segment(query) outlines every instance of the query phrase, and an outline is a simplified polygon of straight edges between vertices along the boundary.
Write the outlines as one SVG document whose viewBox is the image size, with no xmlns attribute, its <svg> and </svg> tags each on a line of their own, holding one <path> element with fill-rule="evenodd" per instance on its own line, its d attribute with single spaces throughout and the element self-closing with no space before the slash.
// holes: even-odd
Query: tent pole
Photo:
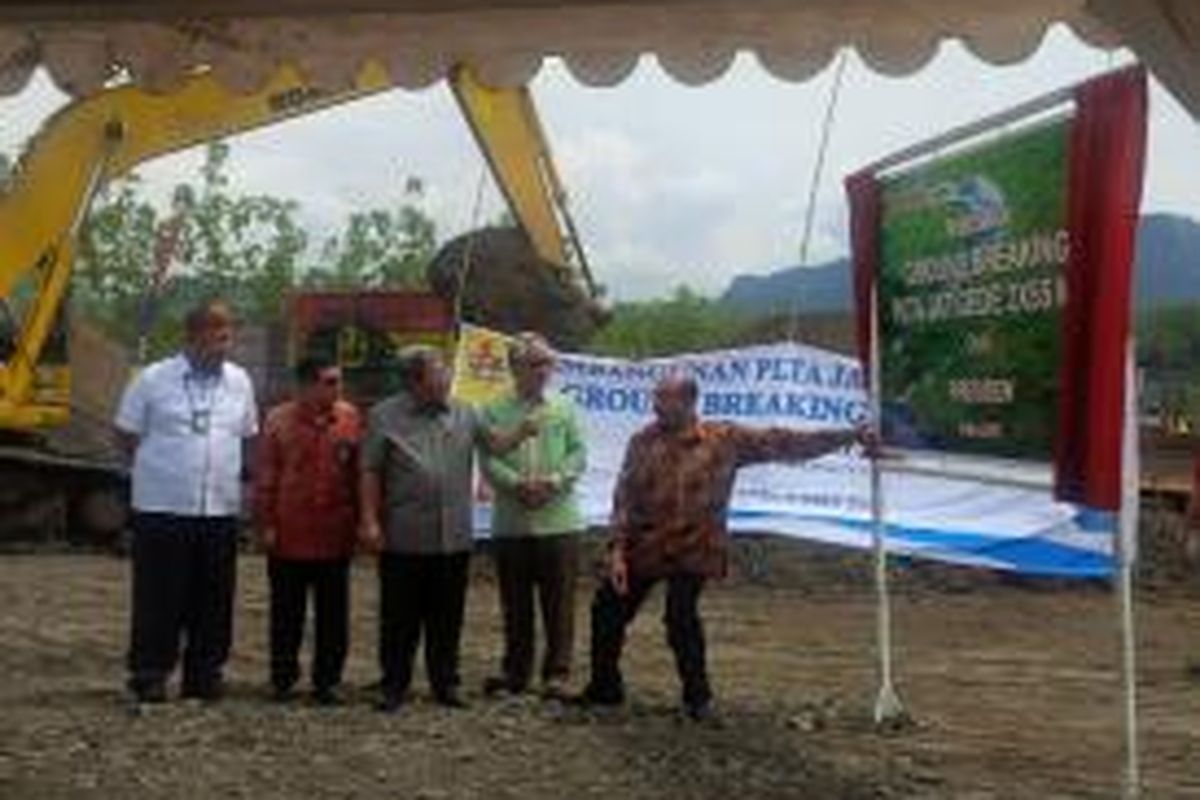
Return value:
<svg viewBox="0 0 1200 800">
<path fill-rule="evenodd" d="M 1119 624 L 1121 633 L 1122 661 L 1124 751 L 1125 759 L 1122 797 L 1126 800 L 1137 800 L 1141 795 L 1139 752 L 1136 654 L 1137 640 L 1134 607 L 1134 569 L 1136 564 L 1139 517 L 1139 481 L 1140 471 L 1137 420 L 1137 391 L 1133 344 L 1129 342 L 1126 354 L 1126 394 L 1122 463 L 1122 493 L 1117 540 Z"/>
<path fill-rule="evenodd" d="M 893 685 L 891 630 L 891 611 L 888 587 L 887 553 L 883 513 L 884 503 L 881 465 L 877 456 L 871 459 L 871 525 L 875 570 L 875 586 L 877 602 L 877 647 L 879 689 L 874 708 L 875 725 L 883 725 L 903 719 L 905 712 Z M 881 363 L 877 287 L 873 287 L 871 295 L 870 366 L 870 390 L 872 423 L 877 441 L 882 438 Z"/>
<path fill-rule="evenodd" d="M 1125 759 L 1122 797 L 1126 800 L 1137 800 L 1140 796 L 1140 772 L 1138 739 L 1135 618 L 1133 604 L 1133 568 L 1122 555 L 1119 570 L 1119 584 L 1118 591 L 1122 646 L 1123 717 Z"/>
</svg>

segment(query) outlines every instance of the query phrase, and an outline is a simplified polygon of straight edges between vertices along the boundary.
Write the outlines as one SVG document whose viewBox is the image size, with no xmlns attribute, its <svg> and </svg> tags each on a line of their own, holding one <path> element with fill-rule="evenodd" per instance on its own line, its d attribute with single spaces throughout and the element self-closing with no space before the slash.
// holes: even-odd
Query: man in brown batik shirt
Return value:
<svg viewBox="0 0 1200 800">
<path fill-rule="evenodd" d="M 624 687 L 619 665 L 625 630 L 658 580 L 667 581 L 665 623 L 682 685 L 683 709 L 693 720 L 710 718 L 712 694 L 707 677 L 703 628 L 697 603 L 706 580 L 726 574 L 726 525 L 729 501 L 738 468 L 758 463 L 809 460 L 855 443 L 868 444 L 872 439 L 866 428 L 813 432 L 778 428 L 754 429 L 731 423 L 700 420 L 697 413 L 698 385 L 690 376 L 671 376 L 662 380 L 654 390 L 655 421 L 638 432 L 629 442 L 615 494 L 608 571 L 592 602 L 591 680 L 580 698 L 585 704 L 614 705 L 624 701 Z"/>
</svg>

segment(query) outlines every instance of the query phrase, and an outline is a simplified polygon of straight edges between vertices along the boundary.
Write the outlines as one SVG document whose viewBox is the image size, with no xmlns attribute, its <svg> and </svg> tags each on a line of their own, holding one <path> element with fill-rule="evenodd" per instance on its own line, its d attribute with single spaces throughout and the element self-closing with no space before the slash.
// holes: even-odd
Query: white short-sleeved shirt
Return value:
<svg viewBox="0 0 1200 800">
<path fill-rule="evenodd" d="M 192 516 L 230 516 L 239 514 L 241 505 L 242 440 L 257 434 L 258 422 L 253 386 L 245 370 L 226 361 L 218 373 L 199 373 L 184 355 L 179 355 L 150 364 L 126 388 L 114 422 L 120 430 L 140 437 L 133 465 L 133 504 L 134 510 Z"/>
</svg>

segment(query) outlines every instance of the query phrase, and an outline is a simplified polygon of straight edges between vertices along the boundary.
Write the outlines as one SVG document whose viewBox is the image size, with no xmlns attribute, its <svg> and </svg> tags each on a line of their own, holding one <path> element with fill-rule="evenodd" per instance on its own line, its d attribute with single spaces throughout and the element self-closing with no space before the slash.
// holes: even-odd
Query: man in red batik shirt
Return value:
<svg viewBox="0 0 1200 800">
<path fill-rule="evenodd" d="M 358 449 L 361 436 L 360 416 L 354 406 L 340 398 L 341 370 L 330 360 L 311 357 L 302 360 L 296 367 L 297 397 L 272 409 L 267 418 L 259 445 L 255 495 L 259 536 L 267 555 L 270 590 L 270 678 L 276 700 L 289 700 L 300 674 L 298 656 L 303 636 L 308 594 L 314 598 L 315 640 L 311 678 L 314 702 L 324 705 L 339 703 L 337 692 L 348 647 L 349 604 L 348 573 L 356 542 Z"/>
<path fill-rule="evenodd" d="M 700 420 L 697 413 L 698 386 L 692 377 L 677 375 L 664 378 L 654 390 L 654 420 L 629 441 L 614 498 L 608 571 L 593 599 L 591 614 L 591 680 L 579 699 L 585 704 L 615 705 L 624 701 L 624 687 L 619 665 L 625 631 L 653 586 L 661 580 L 668 584 L 664 620 L 682 686 L 682 710 L 693 719 L 704 720 L 712 717 L 712 694 L 707 675 L 703 627 L 698 611 L 699 596 L 707 580 L 725 575 L 728 505 L 738 469 L 752 464 L 813 459 L 855 443 L 870 444 L 869 430 L 800 431 L 780 428 L 754 429 L 731 423 Z"/>
</svg>

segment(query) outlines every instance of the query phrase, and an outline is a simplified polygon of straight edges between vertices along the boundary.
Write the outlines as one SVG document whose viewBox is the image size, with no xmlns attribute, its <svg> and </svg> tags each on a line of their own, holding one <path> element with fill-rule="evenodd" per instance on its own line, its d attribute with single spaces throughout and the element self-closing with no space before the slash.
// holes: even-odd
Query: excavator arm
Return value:
<svg viewBox="0 0 1200 800">
<path fill-rule="evenodd" d="M 597 288 L 567 205 L 567 195 L 559 176 L 530 93 L 524 88 L 515 90 L 490 88 L 478 82 L 467 66 L 459 65 L 451 70 L 450 83 L 461 110 L 510 208 L 529 236 L 534 248 L 543 260 L 566 269 L 578 269 L 590 297 L 596 298 Z"/>
<path fill-rule="evenodd" d="M 155 96 L 132 86 L 108 89 L 72 104 L 53 116 L 30 145 L 0 202 L 0 301 L 12 322 L 8 345 L 0 350 L 0 430 L 22 431 L 64 425 L 69 411 L 69 378 L 65 369 L 51 370 L 43 362 L 43 352 L 66 298 L 79 230 L 94 196 L 107 183 L 145 161 L 219 138 L 280 122 L 394 88 L 383 69 L 367 68 L 352 90 L 325 94 L 306 84 L 297 72 L 284 68 L 259 92 L 245 95 L 232 94 L 206 73 L 191 78 L 176 92 Z M 493 173 L 515 215 L 543 261 L 583 270 L 589 288 L 591 281 L 528 89 L 489 89 L 476 82 L 468 69 L 458 66 L 447 76 Z M 14 293 L 26 294 L 27 306 L 20 315 L 13 314 Z"/>
</svg>

